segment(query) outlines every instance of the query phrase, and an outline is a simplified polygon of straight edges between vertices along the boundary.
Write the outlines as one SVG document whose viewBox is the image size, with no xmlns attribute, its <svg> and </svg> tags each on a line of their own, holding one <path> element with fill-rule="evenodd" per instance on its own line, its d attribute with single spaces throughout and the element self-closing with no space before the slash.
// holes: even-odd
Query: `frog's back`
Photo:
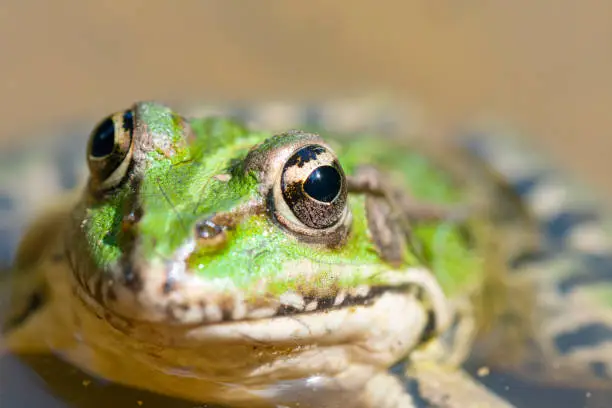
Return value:
<svg viewBox="0 0 612 408">
<path fill-rule="evenodd" d="M 612 225 L 610 215 L 602 200 L 582 183 L 562 171 L 559 166 L 536 151 L 522 138 L 496 127 L 484 132 L 470 132 L 463 140 L 466 150 L 484 166 L 517 201 L 517 207 L 530 223 L 529 227 L 535 234 L 535 244 L 520 245 L 508 262 L 511 281 L 518 285 L 517 296 L 509 301 L 509 307 L 495 329 L 503 334 L 501 343 L 492 336 L 475 349 L 475 356 L 481 361 L 496 362 L 507 370 L 518 371 L 524 376 L 567 387 L 612 388 Z M 526 337 L 520 357 L 509 352 L 508 343 L 519 325 Z M 519 305 L 525 292 L 530 291 L 527 314 Z"/>
</svg>

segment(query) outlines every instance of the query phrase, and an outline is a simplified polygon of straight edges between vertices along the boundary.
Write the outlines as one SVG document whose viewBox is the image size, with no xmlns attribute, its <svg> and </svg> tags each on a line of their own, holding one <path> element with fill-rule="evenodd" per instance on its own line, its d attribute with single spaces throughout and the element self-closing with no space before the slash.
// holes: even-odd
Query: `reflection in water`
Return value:
<svg viewBox="0 0 612 408">
<path fill-rule="evenodd" d="M 0 398 L 3 407 L 11 408 L 16 407 L 34 407 L 57 408 L 71 407 L 104 408 L 111 406 L 127 407 L 162 408 L 168 407 L 179 408 L 222 408 L 220 407 L 179 400 L 117 385 L 95 378 L 68 364 L 54 357 L 48 356 L 29 357 L 22 360 L 9 355 L 0 359 Z"/>
<path fill-rule="evenodd" d="M 0 398 L 3 407 L 9 408 L 27 406 L 54 408 L 74 407 L 105 408 L 109 406 L 157 408 L 171 407 L 176 408 L 224 408 L 219 406 L 215 406 L 175 399 L 139 390 L 127 388 L 97 379 L 66 363 L 52 356 L 42 356 L 20 359 L 7 354 L 0 359 Z M 478 367 L 467 365 L 467 369 L 473 376 L 519 408 L 536 408 L 547 407 L 570 408 L 608 408 L 612 399 L 612 392 L 566 389 L 533 385 L 504 374 L 493 372 L 483 378 L 476 375 Z"/>
</svg>

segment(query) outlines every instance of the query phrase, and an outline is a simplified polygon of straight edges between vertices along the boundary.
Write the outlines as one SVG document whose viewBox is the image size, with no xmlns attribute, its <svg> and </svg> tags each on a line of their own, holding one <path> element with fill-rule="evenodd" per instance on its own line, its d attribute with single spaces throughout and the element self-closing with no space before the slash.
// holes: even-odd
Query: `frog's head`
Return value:
<svg viewBox="0 0 612 408">
<path fill-rule="evenodd" d="M 333 149 L 318 135 L 293 130 L 276 136 L 249 130 L 230 120 L 217 118 L 187 120 L 164 106 L 152 103 L 139 103 L 129 110 L 111 115 L 93 130 L 87 155 L 91 174 L 83 202 L 74 212 L 75 230 L 69 250 L 76 280 L 86 301 L 131 321 L 209 327 L 226 327 L 230 324 L 246 324 L 266 320 L 269 335 L 271 322 L 292 316 L 317 314 L 332 317 L 331 310 L 353 310 L 375 302 L 386 294 L 405 291 L 406 276 L 381 260 L 370 238 L 363 196 L 348 196 L 345 172 Z M 287 337 L 294 326 L 285 324 Z"/>
</svg>

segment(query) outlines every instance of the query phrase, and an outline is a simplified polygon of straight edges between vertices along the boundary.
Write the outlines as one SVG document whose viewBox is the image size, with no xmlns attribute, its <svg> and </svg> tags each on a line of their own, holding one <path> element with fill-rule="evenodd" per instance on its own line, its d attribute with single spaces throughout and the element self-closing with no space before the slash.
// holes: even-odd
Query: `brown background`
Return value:
<svg viewBox="0 0 612 408">
<path fill-rule="evenodd" d="M 93 120 L 136 99 L 189 100 L 233 99 L 292 95 L 313 96 L 356 91 L 391 91 L 414 98 L 425 106 L 431 127 L 440 133 L 484 111 L 501 115 L 539 139 L 575 171 L 612 194 L 612 163 L 608 159 L 611 146 L 612 70 L 612 2 L 603 0 L 540 0 L 486 1 L 482 0 L 310 1 L 102 0 L 94 2 L 71 0 L 5 0 L 0 7 L 0 106 L 2 110 L 0 140 L 5 148 L 20 137 L 43 136 L 46 128 L 77 119 Z"/>
</svg>

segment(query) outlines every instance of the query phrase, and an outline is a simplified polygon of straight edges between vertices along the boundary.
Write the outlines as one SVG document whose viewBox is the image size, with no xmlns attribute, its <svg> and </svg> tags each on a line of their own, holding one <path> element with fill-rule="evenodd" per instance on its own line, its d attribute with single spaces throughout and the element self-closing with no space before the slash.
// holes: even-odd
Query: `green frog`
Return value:
<svg viewBox="0 0 612 408">
<path fill-rule="evenodd" d="M 607 249 L 600 225 L 588 214 L 581 218 L 566 214 L 570 204 L 534 194 L 543 172 L 520 154 L 499 155 L 501 149 L 487 138 L 471 138 L 462 152 L 417 148 L 384 133 L 404 135 L 381 119 L 375 129 L 346 129 L 346 123 L 311 108 L 299 110 L 302 120 L 291 126 L 278 119 L 267 127 L 254 124 L 253 110 L 238 109 L 239 115 L 209 113 L 186 117 L 160 103 L 142 102 L 105 118 L 92 130 L 85 148 L 88 177 L 79 188 L 33 222 L 22 237 L 10 277 L 11 306 L 4 323 L 4 349 L 18 355 L 54 353 L 86 371 L 116 383 L 198 402 L 240 407 L 363 407 L 478 406 L 507 407 L 512 405 L 460 368 L 468 356 L 537 381 L 568 383 L 577 372 L 588 377 L 587 383 L 609 387 L 607 346 L 610 309 L 599 306 L 611 290 L 603 275 L 580 268 Z M 582 339 L 567 335 L 595 324 L 600 347 L 580 347 Z M 581 295 L 586 282 L 599 282 L 598 297 Z M 65 169 L 76 160 L 63 158 L 60 167 L 75 180 L 79 171 Z M 587 314 L 575 311 L 577 301 L 596 303 Z M 519 357 L 498 353 L 501 343 L 506 351 L 518 344 Z M 556 287 L 569 280 L 572 301 Z M 563 232 L 542 229 L 539 220 L 559 216 L 545 225 Z M 480 163 L 458 160 L 466 151 Z M 550 295 L 544 300 L 534 295 L 541 289 Z"/>
</svg>

